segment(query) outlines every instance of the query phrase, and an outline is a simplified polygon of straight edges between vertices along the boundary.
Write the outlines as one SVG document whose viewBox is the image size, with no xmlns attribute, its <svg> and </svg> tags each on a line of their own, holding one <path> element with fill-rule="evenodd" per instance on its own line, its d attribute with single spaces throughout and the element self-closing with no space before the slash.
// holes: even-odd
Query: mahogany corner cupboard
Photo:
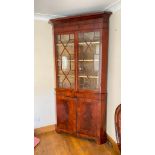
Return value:
<svg viewBox="0 0 155 155">
<path fill-rule="evenodd" d="M 107 78 L 108 42 L 109 22 L 110 12 L 101 12 L 99 13 L 87 14 L 75 16 L 53 19 L 49 21 L 53 26 L 54 30 L 55 58 L 56 82 L 56 98 L 57 116 L 57 120 L 56 131 L 59 133 L 63 132 L 71 134 L 78 137 L 93 139 L 99 144 L 106 143 L 106 122 Z"/>
</svg>

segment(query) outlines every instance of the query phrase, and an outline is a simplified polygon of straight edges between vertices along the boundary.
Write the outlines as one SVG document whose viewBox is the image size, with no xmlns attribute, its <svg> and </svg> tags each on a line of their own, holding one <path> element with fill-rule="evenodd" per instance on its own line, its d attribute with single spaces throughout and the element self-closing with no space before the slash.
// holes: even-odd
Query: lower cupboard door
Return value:
<svg viewBox="0 0 155 155">
<path fill-rule="evenodd" d="M 57 129 L 61 131 L 64 131 L 68 133 L 76 133 L 76 100 L 73 98 L 67 97 L 57 96 Z"/>
<path fill-rule="evenodd" d="M 82 136 L 85 137 L 96 137 L 97 135 L 97 124 L 98 112 L 97 107 L 99 103 L 97 102 L 99 101 L 88 99 L 78 99 L 77 106 L 77 134 Z"/>
</svg>

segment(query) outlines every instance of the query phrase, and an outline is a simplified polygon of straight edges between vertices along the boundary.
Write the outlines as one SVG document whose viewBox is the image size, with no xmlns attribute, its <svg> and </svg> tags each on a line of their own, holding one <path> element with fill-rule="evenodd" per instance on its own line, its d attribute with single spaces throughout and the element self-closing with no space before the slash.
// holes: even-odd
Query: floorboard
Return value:
<svg viewBox="0 0 155 155">
<path fill-rule="evenodd" d="M 54 131 L 50 132 L 38 135 L 37 137 L 40 138 L 40 143 L 35 147 L 34 152 L 35 155 L 119 155 L 119 153 L 114 151 L 112 147 L 109 143 L 101 144 L 103 145 L 98 145 L 93 141 L 85 139 L 74 137 L 70 135 L 66 134 L 59 134 Z"/>
</svg>

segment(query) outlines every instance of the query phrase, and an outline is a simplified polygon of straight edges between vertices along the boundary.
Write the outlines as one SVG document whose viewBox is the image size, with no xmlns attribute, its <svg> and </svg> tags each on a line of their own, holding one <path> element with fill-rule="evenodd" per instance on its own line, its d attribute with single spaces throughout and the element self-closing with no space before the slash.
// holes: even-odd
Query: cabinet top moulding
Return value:
<svg viewBox="0 0 155 155">
<path fill-rule="evenodd" d="M 51 19 L 50 18 L 49 23 L 53 23 L 55 25 L 56 23 L 56 25 L 58 24 L 72 22 L 81 22 L 85 20 L 98 19 L 98 18 L 102 19 L 103 22 L 108 22 L 109 18 L 109 16 L 113 13 L 109 12 L 97 12 L 93 13 L 90 13 L 78 15 L 71 16 L 59 18 L 53 19 Z"/>
</svg>

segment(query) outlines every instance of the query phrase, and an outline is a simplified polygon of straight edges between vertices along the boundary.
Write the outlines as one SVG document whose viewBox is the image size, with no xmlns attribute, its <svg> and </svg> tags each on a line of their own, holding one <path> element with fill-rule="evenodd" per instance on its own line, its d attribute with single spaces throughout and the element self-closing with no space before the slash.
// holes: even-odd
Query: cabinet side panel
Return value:
<svg viewBox="0 0 155 155">
<path fill-rule="evenodd" d="M 98 121 L 97 126 L 97 137 L 96 141 L 100 144 L 105 143 L 107 138 L 106 137 L 106 110 L 107 104 L 106 102 L 107 94 L 104 94 L 104 95 L 101 101 L 101 104 L 98 104 L 98 116 L 97 123 Z"/>
<path fill-rule="evenodd" d="M 108 28 L 104 29 L 103 28 L 102 37 L 102 64 L 101 69 L 102 67 L 101 72 L 102 70 L 101 77 L 101 93 L 107 93 L 107 73 L 108 59 L 108 30 L 109 32 Z"/>
</svg>

